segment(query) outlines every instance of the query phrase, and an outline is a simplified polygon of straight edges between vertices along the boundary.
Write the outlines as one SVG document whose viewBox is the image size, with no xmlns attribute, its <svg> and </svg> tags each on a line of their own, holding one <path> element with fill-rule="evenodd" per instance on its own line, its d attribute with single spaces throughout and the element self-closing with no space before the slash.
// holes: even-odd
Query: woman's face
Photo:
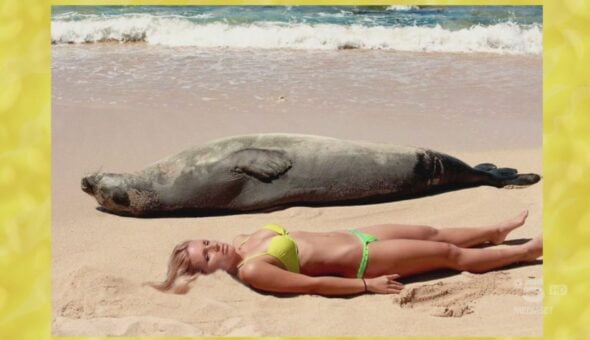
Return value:
<svg viewBox="0 0 590 340">
<path fill-rule="evenodd" d="M 195 268 L 199 268 L 202 273 L 209 274 L 221 269 L 221 270 L 230 271 L 236 264 L 239 260 L 239 255 L 235 252 L 235 248 L 231 245 L 222 242 L 210 240 L 192 240 L 189 244 L 187 248 L 191 264 Z"/>
</svg>

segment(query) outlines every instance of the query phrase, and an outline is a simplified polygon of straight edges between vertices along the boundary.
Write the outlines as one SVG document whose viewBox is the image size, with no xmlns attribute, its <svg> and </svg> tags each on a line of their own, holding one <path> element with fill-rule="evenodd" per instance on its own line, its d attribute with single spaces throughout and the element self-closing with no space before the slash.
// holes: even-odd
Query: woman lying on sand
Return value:
<svg viewBox="0 0 590 340">
<path fill-rule="evenodd" d="M 399 293 L 404 286 L 395 279 L 443 268 L 480 273 L 522 261 L 533 261 L 542 255 L 542 236 L 537 237 L 524 244 L 500 248 L 469 248 L 483 243 L 500 244 L 512 230 L 523 225 L 529 212 L 525 211 L 514 218 L 498 224 L 479 228 L 455 228 L 437 229 L 428 226 L 387 224 L 370 226 L 348 231 L 318 232 L 297 231 L 292 233 L 275 224 L 268 225 L 248 235 L 238 235 L 231 244 L 210 240 L 199 240 L 185 241 L 174 248 L 169 263 L 167 278 L 163 283 L 148 283 L 159 290 L 185 293 L 189 288 L 189 283 L 201 274 L 207 275 L 221 269 L 236 277 L 244 283 L 256 289 L 269 292 L 329 295 L 346 295 L 364 293 Z"/>
</svg>

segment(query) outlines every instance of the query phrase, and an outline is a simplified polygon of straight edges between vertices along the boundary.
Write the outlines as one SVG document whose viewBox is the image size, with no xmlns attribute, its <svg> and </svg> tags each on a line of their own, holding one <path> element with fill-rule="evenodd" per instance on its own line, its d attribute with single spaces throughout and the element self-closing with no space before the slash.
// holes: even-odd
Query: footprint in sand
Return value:
<svg viewBox="0 0 590 340">
<path fill-rule="evenodd" d="M 468 281 L 448 282 L 441 281 L 434 284 L 428 284 L 417 287 L 410 288 L 403 291 L 399 295 L 394 297 L 394 303 L 398 304 L 401 308 L 415 308 L 424 309 L 428 311 L 430 315 L 442 317 L 460 317 L 474 312 L 473 306 L 474 302 L 486 295 L 516 295 L 520 296 L 525 295 L 536 294 L 533 292 L 526 292 L 521 286 L 515 285 L 509 273 L 504 272 L 494 272 L 483 274 L 467 274 Z"/>
</svg>

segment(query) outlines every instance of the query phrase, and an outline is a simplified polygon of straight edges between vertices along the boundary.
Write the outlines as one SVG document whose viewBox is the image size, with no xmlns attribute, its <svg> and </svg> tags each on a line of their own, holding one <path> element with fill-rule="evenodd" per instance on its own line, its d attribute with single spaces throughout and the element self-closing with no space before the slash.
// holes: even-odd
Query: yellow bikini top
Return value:
<svg viewBox="0 0 590 340">
<path fill-rule="evenodd" d="M 251 259 L 264 255 L 269 255 L 279 260 L 285 267 L 289 271 L 299 273 L 299 265 L 298 250 L 296 242 L 290 237 L 286 229 L 279 225 L 275 224 L 268 224 L 261 228 L 276 232 L 278 235 L 273 237 L 270 242 L 266 252 L 265 252 L 246 257 L 238 266 L 238 268 Z M 243 245 L 249 238 L 248 238 L 239 245 Z"/>
</svg>

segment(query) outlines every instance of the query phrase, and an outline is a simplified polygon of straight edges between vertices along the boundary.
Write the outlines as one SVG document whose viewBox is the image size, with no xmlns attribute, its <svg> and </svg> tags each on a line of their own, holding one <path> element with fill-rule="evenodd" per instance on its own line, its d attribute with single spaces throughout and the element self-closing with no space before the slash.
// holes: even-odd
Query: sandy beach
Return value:
<svg viewBox="0 0 590 340">
<path fill-rule="evenodd" d="M 195 336 L 399 336 L 403 335 L 542 336 L 543 305 L 538 289 L 542 287 L 542 264 L 515 266 L 480 275 L 443 271 L 405 279 L 406 288 L 401 295 L 366 295 L 349 298 L 328 298 L 317 296 L 279 297 L 257 293 L 223 273 L 200 277 L 187 295 L 164 294 L 140 284 L 164 278 L 169 253 L 176 244 L 186 239 L 207 238 L 230 241 L 234 235 L 250 232 L 267 223 L 280 223 L 289 230 L 328 231 L 382 223 L 425 224 L 443 228 L 456 226 L 475 227 L 496 223 L 529 209 L 529 220 L 508 237 L 515 244 L 542 232 L 542 182 L 523 189 L 474 188 L 409 200 L 370 205 L 325 207 L 293 207 L 272 212 L 210 217 L 141 219 L 117 216 L 98 211 L 96 201 L 80 190 L 80 178 L 94 171 L 133 172 L 185 148 L 230 135 L 270 132 L 301 133 L 355 140 L 426 147 L 454 155 L 472 165 L 488 162 L 542 175 L 542 61 L 540 56 L 345 50 L 328 51 L 244 50 L 161 48 L 140 43 L 52 46 L 52 247 L 53 267 L 52 290 L 52 334 L 58 336 L 121 336 L 160 335 Z"/>
</svg>

